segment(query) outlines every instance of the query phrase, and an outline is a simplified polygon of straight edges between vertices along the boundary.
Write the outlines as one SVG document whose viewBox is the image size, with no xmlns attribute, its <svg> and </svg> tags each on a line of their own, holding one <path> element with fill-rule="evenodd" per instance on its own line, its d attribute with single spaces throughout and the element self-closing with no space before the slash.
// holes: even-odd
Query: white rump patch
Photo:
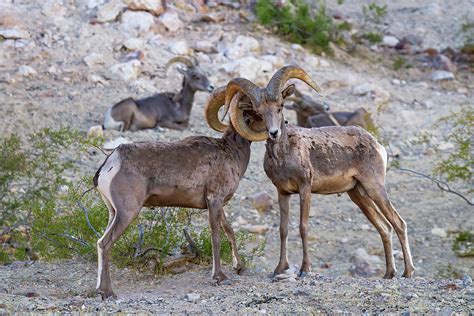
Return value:
<svg viewBox="0 0 474 316">
<path fill-rule="evenodd" d="M 112 107 L 105 112 L 104 117 L 104 129 L 111 130 L 115 130 L 122 131 L 124 123 L 125 122 L 120 121 L 116 121 L 112 116 Z"/>
<path fill-rule="evenodd" d="M 388 162 L 387 159 L 388 159 L 387 152 L 383 145 L 382 145 L 378 143 L 377 150 L 377 151 L 381 157 L 384 163 L 384 171 L 386 171 Z"/>
</svg>

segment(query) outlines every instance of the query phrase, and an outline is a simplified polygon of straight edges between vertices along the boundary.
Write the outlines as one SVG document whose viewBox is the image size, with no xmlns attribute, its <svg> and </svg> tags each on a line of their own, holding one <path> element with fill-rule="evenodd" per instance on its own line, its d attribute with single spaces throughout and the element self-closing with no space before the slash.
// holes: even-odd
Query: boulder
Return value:
<svg viewBox="0 0 474 316">
<path fill-rule="evenodd" d="M 102 23 L 113 21 L 115 21 L 118 16 L 122 11 L 122 9 L 126 6 L 120 1 L 111 1 L 102 6 L 98 9 L 97 16 L 97 22 Z"/>
<path fill-rule="evenodd" d="M 143 42 L 145 41 L 139 38 L 128 38 L 123 44 L 124 47 L 129 50 L 138 50 L 142 49 L 145 43 Z"/>
<path fill-rule="evenodd" d="M 174 32 L 180 29 L 184 26 L 184 24 L 180 19 L 177 13 L 172 11 L 168 11 L 164 13 L 158 18 L 158 23 L 164 27 L 164 28 L 170 32 Z"/>
<path fill-rule="evenodd" d="M 148 32 L 155 23 L 154 17 L 151 13 L 139 11 L 126 11 L 122 16 L 122 22 L 121 26 L 127 33 L 132 34 L 142 34 Z"/>
<path fill-rule="evenodd" d="M 147 11 L 157 16 L 161 15 L 165 10 L 165 9 L 162 4 L 162 0 L 124 0 L 125 4 L 127 5 L 128 9 L 136 11 Z"/>
<path fill-rule="evenodd" d="M 141 65 L 140 61 L 134 59 L 124 63 L 116 64 L 110 68 L 110 75 L 111 79 L 127 81 L 138 79 L 137 78 L 140 72 Z"/>
</svg>

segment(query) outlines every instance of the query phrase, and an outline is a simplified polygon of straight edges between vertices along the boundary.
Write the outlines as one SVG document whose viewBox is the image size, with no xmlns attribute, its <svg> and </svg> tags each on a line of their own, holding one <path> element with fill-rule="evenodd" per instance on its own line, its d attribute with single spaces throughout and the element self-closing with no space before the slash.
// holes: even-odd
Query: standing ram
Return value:
<svg viewBox="0 0 474 316">
<path fill-rule="evenodd" d="M 239 273 L 244 267 L 239 255 L 233 231 L 226 219 L 223 207 L 231 198 L 237 189 L 239 182 L 246 170 L 249 160 L 251 142 L 238 134 L 232 124 L 227 127 L 218 120 L 217 112 L 225 103 L 226 88 L 222 87 L 212 92 L 206 107 L 206 118 L 210 126 L 224 133 L 221 139 L 201 136 L 189 137 L 183 140 L 171 143 L 155 142 L 141 142 L 121 145 L 109 156 L 98 170 L 94 178 L 94 183 L 109 210 L 109 223 L 104 234 L 97 242 L 98 256 L 98 278 L 97 289 L 103 298 L 114 296 L 111 285 L 108 260 L 112 245 L 136 217 L 143 206 L 161 206 L 209 209 L 209 221 L 212 238 L 213 268 L 212 277 L 220 282 L 227 279 L 220 266 L 220 228 L 222 227 L 227 235 L 231 244 L 233 257 L 233 267 Z M 242 114 L 247 123 L 255 129 L 259 123 L 264 128 L 262 121 L 258 122 L 252 110 Z M 235 93 L 231 103 L 238 103 L 242 96 Z"/>
<path fill-rule="evenodd" d="M 304 276 L 311 268 L 307 239 L 309 214 L 311 202 L 311 193 L 324 194 L 336 194 L 347 192 L 352 201 L 357 205 L 378 231 L 382 239 L 386 260 L 386 272 L 384 278 L 393 278 L 396 272 L 393 255 L 392 232 L 394 228 L 401 244 L 404 257 L 405 269 L 403 277 L 411 278 L 415 270 L 412 260 L 407 233 L 407 226 L 390 201 L 385 186 L 387 154 L 383 146 L 376 141 L 367 131 L 357 127 L 328 127 L 307 129 L 296 127 L 286 124 L 283 115 L 283 101 L 294 92 L 294 84 L 284 87 L 288 80 L 294 78 L 304 81 L 315 90 L 319 92 L 319 88 L 304 70 L 295 66 L 286 66 L 278 71 L 272 78 L 266 88 L 260 88 L 248 80 L 241 78 L 231 80 L 227 86 L 226 104 L 230 106 L 230 116 L 236 130 L 247 139 L 254 141 L 267 140 L 264 167 L 266 174 L 277 188 L 280 208 L 280 236 L 281 242 L 280 259 L 274 273 L 279 274 L 289 268 L 286 249 L 289 217 L 289 199 L 292 194 L 300 194 L 300 223 L 299 227 L 303 246 L 303 259 L 299 275 Z M 237 103 L 230 103 L 235 93 L 245 94 L 251 103 L 253 110 L 261 116 L 267 129 L 258 131 L 246 124 L 243 110 Z"/>
<path fill-rule="evenodd" d="M 160 93 L 147 98 L 136 100 L 132 98 L 124 99 L 107 110 L 104 116 L 104 121 L 103 125 L 104 129 L 113 129 L 121 131 L 134 131 L 144 129 L 154 128 L 158 126 L 174 129 L 181 130 L 187 127 L 196 91 L 203 91 L 212 92 L 214 88 L 204 73 L 196 63 L 182 56 L 178 56 L 169 60 L 165 68 L 167 69 L 172 63 L 180 63 L 186 66 L 177 68 L 183 75 L 182 89 L 177 93 Z"/>
</svg>

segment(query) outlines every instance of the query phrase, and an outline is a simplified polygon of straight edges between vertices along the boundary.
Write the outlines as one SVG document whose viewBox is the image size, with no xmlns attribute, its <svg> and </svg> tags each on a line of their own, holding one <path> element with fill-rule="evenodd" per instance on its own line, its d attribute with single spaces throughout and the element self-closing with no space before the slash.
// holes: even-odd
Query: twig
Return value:
<svg viewBox="0 0 474 316">
<path fill-rule="evenodd" d="M 185 229 L 184 227 L 183 232 L 183 233 L 190 247 L 192 253 L 194 253 L 196 257 L 200 257 L 201 255 L 195 243 L 189 234 L 186 227 Z"/>
<path fill-rule="evenodd" d="M 111 154 L 107 154 L 103 149 L 98 146 L 94 144 L 92 144 L 90 145 L 101 151 L 105 156 L 109 157 L 110 155 Z"/>
<path fill-rule="evenodd" d="M 143 246 L 144 240 L 144 228 L 142 224 L 140 224 L 137 226 L 139 233 L 139 234 L 137 242 L 134 246 L 135 250 L 134 255 L 133 253 L 133 258 L 135 258 L 139 256 L 141 256 L 141 247 Z"/>
<path fill-rule="evenodd" d="M 96 187 L 92 187 L 84 192 L 83 193 L 77 202 L 78 206 L 82 209 L 85 215 L 87 224 L 88 226 L 94 233 L 99 239 L 101 236 L 97 231 L 92 225 L 89 219 L 88 212 L 88 210 L 82 205 L 81 201 L 85 194 L 89 192 L 95 188 Z"/>
<path fill-rule="evenodd" d="M 403 172 L 407 172 L 415 174 L 419 176 L 430 180 L 435 183 L 440 190 L 450 193 L 454 194 L 465 200 L 469 205 L 474 205 L 474 203 L 470 201 L 467 197 L 460 193 L 452 189 L 451 188 L 448 183 L 430 176 L 410 169 L 398 167 L 394 167 L 397 169 Z"/>
</svg>

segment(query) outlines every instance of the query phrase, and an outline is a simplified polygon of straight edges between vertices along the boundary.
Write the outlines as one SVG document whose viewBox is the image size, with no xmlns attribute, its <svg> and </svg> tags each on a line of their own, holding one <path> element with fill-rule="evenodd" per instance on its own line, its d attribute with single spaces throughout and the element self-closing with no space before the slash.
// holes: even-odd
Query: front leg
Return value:
<svg viewBox="0 0 474 316">
<path fill-rule="evenodd" d="M 181 131 L 187 128 L 187 124 L 183 124 L 170 121 L 163 121 L 158 124 L 158 126 L 165 128 Z"/>
<path fill-rule="evenodd" d="M 300 224 L 299 228 L 302 241 L 303 251 L 303 258 L 302 263 L 299 274 L 300 277 L 304 277 L 307 273 L 311 271 L 311 260 L 309 254 L 308 244 L 307 239 L 308 231 L 307 233 L 311 201 L 311 185 L 306 185 L 301 187 L 299 192 L 300 198 Z"/>
<path fill-rule="evenodd" d="M 280 229 L 279 227 L 280 235 L 280 259 L 278 265 L 275 270 L 273 276 L 284 273 L 285 270 L 289 269 L 289 265 L 287 255 L 287 238 L 288 234 L 289 214 L 289 201 L 290 195 L 285 193 L 279 192 L 278 194 L 278 198 L 280 210 Z"/>
<path fill-rule="evenodd" d="M 220 255 L 220 231 L 222 218 L 222 214 L 221 212 L 223 203 L 219 201 L 211 199 L 207 196 L 207 204 L 209 212 L 209 221 L 211 233 L 212 252 L 213 258 L 212 278 L 217 280 L 218 284 L 229 278 L 222 272 L 221 268 Z"/>
</svg>

